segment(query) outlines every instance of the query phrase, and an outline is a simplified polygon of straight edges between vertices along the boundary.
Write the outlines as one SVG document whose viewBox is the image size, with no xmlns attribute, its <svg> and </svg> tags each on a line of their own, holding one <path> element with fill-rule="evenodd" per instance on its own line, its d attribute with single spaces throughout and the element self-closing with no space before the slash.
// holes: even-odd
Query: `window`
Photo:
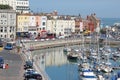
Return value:
<svg viewBox="0 0 120 80">
<path fill-rule="evenodd" d="M 13 28 L 13 33 L 14 31 L 14 26 Z"/>
<path fill-rule="evenodd" d="M 5 27 L 4 32 L 7 32 L 7 27 Z"/>
<path fill-rule="evenodd" d="M 1 18 L 6 18 L 6 15 L 5 14 L 1 14 Z"/>
<path fill-rule="evenodd" d="M 12 30 L 12 26 L 10 26 L 10 28 L 9 32 L 13 31 Z"/>
<path fill-rule="evenodd" d="M 43 27 L 43 30 L 45 30 L 45 27 Z"/>
<path fill-rule="evenodd" d="M 3 36 L 6 38 L 6 35 Z"/>
<path fill-rule="evenodd" d="M 24 31 L 27 31 L 28 28 L 26 27 L 24 27 Z"/>
<path fill-rule="evenodd" d="M 2 28 L 1 26 L 0 31 L 3 32 L 3 27 Z"/>
<path fill-rule="evenodd" d="M 45 22 L 43 22 L 42 25 L 45 26 Z"/>
<path fill-rule="evenodd" d="M 1 39 L 3 37 L 1 34 Z"/>
<path fill-rule="evenodd" d="M 18 28 L 18 31 L 20 31 L 20 28 Z"/>
<path fill-rule="evenodd" d="M 10 35 L 10 37 L 11 39 L 13 35 Z"/>
<path fill-rule="evenodd" d="M 1 20 L 1 24 L 3 24 L 3 20 Z"/>
<path fill-rule="evenodd" d="M 12 18 L 12 15 L 10 15 L 10 18 Z"/>
</svg>

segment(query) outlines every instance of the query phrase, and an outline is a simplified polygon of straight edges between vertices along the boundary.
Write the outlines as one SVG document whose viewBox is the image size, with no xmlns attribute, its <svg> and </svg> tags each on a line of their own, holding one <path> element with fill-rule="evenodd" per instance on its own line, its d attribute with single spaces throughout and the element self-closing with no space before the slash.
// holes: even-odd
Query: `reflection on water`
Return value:
<svg viewBox="0 0 120 80">
<path fill-rule="evenodd" d="M 46 71 L 46 72 L 49 76 L 51 79 L 52 80 L 78 80 L 78 74 L 79 76 L 78 71 L 77 64 L 74 62 L 73 61 L 71 62 L 68 61 L 66 56 L 63 52 L 63 47 L 59 47 L 55 48 L 47 49 L 34 51 L 31 53 L 35 53 L 33 54 L 33 58 L 37 59 L 39 62 L 37 62 L 41 64 L 39 64 L 40 68 L 41 68 Z"/>
<path fill-rule="evenodd" d="M 46 67 L 49 66 L 59 66 L 67 63 L 67 59 L 65 55 L 63 53 L 62 47 L 58 48 L 54 48 L 41 50 L 33 51 L 34 54 L 35 52 L 34 57 L 36 54 L 38 58 L 39 56 L 40 61 L 44 62 L 45 60 L 45 63 L 44 63 Z"/>
</svg>

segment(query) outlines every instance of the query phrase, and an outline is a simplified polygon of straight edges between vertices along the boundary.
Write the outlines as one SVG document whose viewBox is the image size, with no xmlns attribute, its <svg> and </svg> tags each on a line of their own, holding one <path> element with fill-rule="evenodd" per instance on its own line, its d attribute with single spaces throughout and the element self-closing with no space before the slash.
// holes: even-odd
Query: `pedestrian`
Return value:
<svg viewBox="0 0 120 80">
<path fill-rule="evenodd" d="M 9 68 L 8 63 L 5 65 L 5 69 L 8 69 Z"/>
</svg>

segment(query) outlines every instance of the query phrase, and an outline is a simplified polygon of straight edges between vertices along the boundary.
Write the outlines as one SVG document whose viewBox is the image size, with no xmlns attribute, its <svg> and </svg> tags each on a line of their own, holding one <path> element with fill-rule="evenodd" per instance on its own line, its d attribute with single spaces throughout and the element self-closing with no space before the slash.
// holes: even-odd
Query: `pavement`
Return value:
<svg viewBox="0 0 120 80">
<path fill-rule="evenodd" d="M 23 69 L 24 62 L 20 54 L 18 53 L 14 50 L 11 51 L 9 50 L 0 49 L 0 57 L 1 55 L 4 59 L 6 64 L 7 62 L 9 66 L 8 65 L 8 69 L 0 69 L 0 80 L 24 80 L 23 73 L 24 75 L 24 67 Z"/>
</svg>

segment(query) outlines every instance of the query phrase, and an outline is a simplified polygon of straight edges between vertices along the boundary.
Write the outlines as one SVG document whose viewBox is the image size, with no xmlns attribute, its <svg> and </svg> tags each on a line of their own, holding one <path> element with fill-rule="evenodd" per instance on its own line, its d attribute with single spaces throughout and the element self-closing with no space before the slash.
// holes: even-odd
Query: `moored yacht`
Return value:
<svg viewBox="0 0 120 80">
<path fill-rule="evenodd" d="M 68 59 L 73 59 L 77 60 L 78 56 L 78 54 L 74 53 L 68 53 L 67 56 Z"/>
<path fill-rule="evenodd" d="M 71 50 L 71 48 L 65 47 L 63 50 L 63 52 L 70 52 Z"/>
<path fill-rule="evenodd" d="M 82 74 L 81 79 L 84 80 L 97 80 L 97 77 L 95 73 L 90 69 L 86 69 L 82 70 L 81 76 Z"/>
</svg>

